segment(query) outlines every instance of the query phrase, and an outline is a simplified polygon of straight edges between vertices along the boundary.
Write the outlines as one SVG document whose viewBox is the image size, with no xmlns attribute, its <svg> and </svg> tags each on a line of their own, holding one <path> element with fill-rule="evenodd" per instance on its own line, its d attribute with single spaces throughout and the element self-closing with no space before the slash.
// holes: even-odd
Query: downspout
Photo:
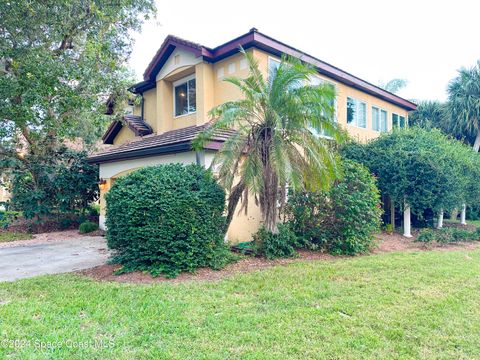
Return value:
<svg viewBox="0 0 480 360">
<path fill-rule="evenodd" d="M 142 91 L 141 96 L 141 120 L 144 121 L 144 96 Z"/>
</svg>

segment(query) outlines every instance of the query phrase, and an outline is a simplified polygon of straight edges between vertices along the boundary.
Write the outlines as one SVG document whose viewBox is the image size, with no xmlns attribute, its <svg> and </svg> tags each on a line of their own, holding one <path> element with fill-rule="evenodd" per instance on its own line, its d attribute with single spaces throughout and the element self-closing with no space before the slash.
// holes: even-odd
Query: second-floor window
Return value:
<svg viewBox="0 0 480 360">
<path fill-rule="evenodd" d="M 363 128 L 366 128 L 366 113 L 367 107 L 366 103 L 356 99 L 347 96 L 347 124 L 348 124 Z"/>
<path fill-rule="evenodd" d="M 385 132 L 388 130 L 387 123 L 387 111 L 380 109 L 376 107 L 372 107 L 372 129 L 376 131 Z"/>
<path fill-rule="evenodd" d="M 193 113 L 196 111 L 196 82 L 194 76 L 191 76 L 177 81 L 173 84 L 174 100 L 174 113 L 176 117 Z"/>
<path fill-rule="evenodd" d="M 401 116 L 397 114 L 393 113 L 392 116 L 392 127 L 395 128 L 405 128 L 407 124 L 406 125 L 406 120 L 404 116 Z"/>
</svg>

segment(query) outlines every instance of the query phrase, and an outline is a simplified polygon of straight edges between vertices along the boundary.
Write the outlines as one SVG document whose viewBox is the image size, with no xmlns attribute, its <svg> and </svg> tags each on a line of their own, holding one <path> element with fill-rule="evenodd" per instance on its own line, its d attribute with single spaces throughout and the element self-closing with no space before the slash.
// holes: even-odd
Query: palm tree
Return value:
<svg viewBox="0 0 480 360">
<path fill-rule="evenodd" d="M 235 129 L 236 133 L 227 140 L 215 156 L 212 167 L 219 166 L 219 181 L 229 193 L 227 223 L 230 223 L 238 203 L 242 198 L 242 209 L 246 209 L 249 194 L 253 195 L 261 211 L 265 228 L 272 233 L 278 233 L 277 226 L 280 212 L 286 200 L 287 186 L 295 190 L 301 189 L 316 190 L 328 187 L 333 179 L 338 175 L 339 161 L 332 144 L 344 140 L 346 134 L 335 124 L 335 91 L 334 86 L 324 83 L 315 86 L 309 84 L 317 71 L 297 59 L 284 57 L 277 68 L 271 71 L 266 79 L 253 56 L 241 49 L 248 62 L 249 74 L 246 78 L 231 77 L 224 80 L 239 88 L 244 96 L 241 100 L 227 102 L 211 110 L 212 125 L 198 136 L 194 143 L 194 147 L 199 148 L 209 140 L 218 129 Z"/>
<path fill-rule="evenodd" d="M 395 78 L 385 83 L 381 82 L 379 83 L 379 87 L 380 87 L 392 93 L 396 93 L 407 86 L 409 82 L 405 79 L 397 78 Z"/>
<path fill-rule="evenodd" d="M 480 61 L 478 61 L 476 66 L 469 69 L 463 68 L 459 70 L 459 75 L 449 83 L 448 90 L 448 100 L 446 108 L 446 116 L 452 129 L 456 132 L 462 134 L 466 133 L 475 136 L 473 148 L 477 153 L 480 148 Z"/>
<path fill-rule="evenodd" d="M 416 126 L 427 129 L 438 128 L 444 130 L 444 109 L 445 105 L 438 101 L 421 101 L 411 100 L 417 104 L 417 109 L 409 113 L 409 126 Z"/>
</svg>

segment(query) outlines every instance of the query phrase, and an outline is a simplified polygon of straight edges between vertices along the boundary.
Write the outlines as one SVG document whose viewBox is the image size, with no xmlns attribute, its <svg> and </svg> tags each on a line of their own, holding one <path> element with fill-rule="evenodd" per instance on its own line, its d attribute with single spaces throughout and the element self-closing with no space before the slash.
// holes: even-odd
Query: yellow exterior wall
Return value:
<svg viewBox="0 0 480 360">
<path fill-rule="evenodd" d="M 120 145 L 135 138 L 135 136 L 134 132 L 125 125 L 124 125 L 115 138 L 114 137 L 113 145 Z"/>
<path fill-rule="evenodd" d="M 158 128 L 157 119 L 157 94 L 155 88 L 145 92 L 143 95 L 144 97 L 144 118 L 147 123 L 151 126 L 154 132 L 157 132 Z"/>
</svg>

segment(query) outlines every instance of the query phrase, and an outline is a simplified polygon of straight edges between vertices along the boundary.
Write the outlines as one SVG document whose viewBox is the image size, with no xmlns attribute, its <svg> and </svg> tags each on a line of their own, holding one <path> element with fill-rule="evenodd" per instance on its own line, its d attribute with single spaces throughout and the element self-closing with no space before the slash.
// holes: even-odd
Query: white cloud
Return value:
<svg viewBox="0 0 480 360">
<path fill-rule="evenodd" d="M 255 0 L 229 1 L 212 0 L 200 1 L 191 0 L 175 1 L 159 0 L 158 5 L 158 16 L 156 21 L 150 21 L 136 37 L 136 42 L 130 63 L 140 80 L 145 69 L 166 36 L 172 34 L 213 48 L 244 33 L 254 26 L 261 32 L 375 84 L 395 78 L 406 78 L 410 83 L 399 95 L 407 98 L 445 100 L 448 81 L 456 75 L 456 70 L 462 66 L 471 67 L 480 58 L 478 18 L 480 2 L 465 0 L 448 1 L 404 0 L 400 1 L 354 0 L 321 1 L 292 0 L 262 1 Z"/>
</svg>

